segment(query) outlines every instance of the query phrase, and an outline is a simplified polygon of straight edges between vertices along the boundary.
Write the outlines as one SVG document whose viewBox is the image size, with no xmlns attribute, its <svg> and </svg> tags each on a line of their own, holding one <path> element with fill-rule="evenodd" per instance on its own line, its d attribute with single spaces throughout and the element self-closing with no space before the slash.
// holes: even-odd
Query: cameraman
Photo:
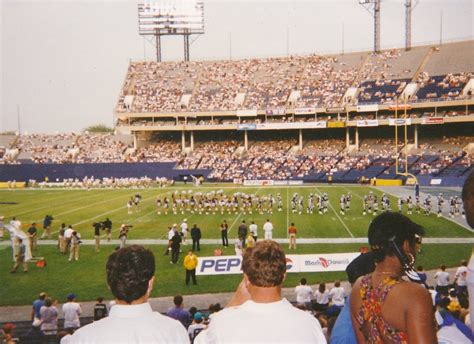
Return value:
<svg viewBox="0 0 474 344">
<path fill-rule="evenodd" d="M 134 226 L 123 224 L 122 223 L 119 234 L 120 244 L 120 248 L 124 248 L 126 244 L 126 242 L 130 228 L 131 228 Z"/>
<path fill-rule="evenodd" d="M 79 260 L 79 247 L 81 242 L 80 238 L 81 236 L 80 235 L 77 231 L 73 231 L 70 240 L 70 252 L 69 261 L 73 261 L 71 260 L 74 259 L 77 261 Z"/>
</svg>

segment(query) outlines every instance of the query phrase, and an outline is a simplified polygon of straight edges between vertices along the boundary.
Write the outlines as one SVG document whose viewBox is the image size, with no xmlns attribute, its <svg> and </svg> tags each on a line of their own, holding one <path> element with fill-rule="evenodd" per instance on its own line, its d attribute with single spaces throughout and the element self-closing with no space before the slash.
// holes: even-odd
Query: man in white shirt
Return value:
<svg viewBox="0 0 474 344">
<path fill-rule="evenodd" d="M 250 226 L 249 227 L 249 231 L 254 239 L 256 243 L 258 238 L 258 234 L 257 232 L 258 228 L 254 221 L 252 221 Z"/>
<path fill-rule="evenodd" d="M 272 240 L 272 237 L 273 225 L 270 221 L 268 218 L 263 226 L 264 233 L 265 237 L 265 240 Z"/>
<path fill-rule="evenodd" d="M 64 314 L 64 328 L 80 328 L 80 321 L 79 317 L 81 313 L 81 307 L 79 303 L 75 302 L 76 296 L 73 292 L 67 295 L 67 302 L 63 305 L 62 310 Z"/>
<path fill-rule="evenodd" d="M 340 281 L 336 280 L 334 286 L 329 292 L 329 297 L 331 300 L 333 305 L 335 305 L 342 308 L 344 306 L 345 302 L 345 291 L 343 287 L 341 286 Z"/>
<path fill-rule="evenodd" d="M 224 310 L 214 314 L 207 330 L 202 331 L 195 339 L 194 344 L 215 343 L 290 343 L 327 343 L 318 320 L 307 312 L 299 310 L 281 296 L 281 290 L 286 271 L 285 253 L 279 244 L 271 240 L 263 240 L 248 248 L 243 252 L 242 267 L 244 277 L 230 302 Z"/>
<path fill-rule="evenodd" d="M 449 279 L 450 275 L 449 272 L 446 272 L 446 267 L 445 265 L 441 265 L 440 269 L 442 270 L 437 272 L 436 272 L 434 276 L 436 280 L 436 291 L 444 295 L 448 295 L 449 283 Z"/>
<path fill-rule="evenodd" d="M 109 256 L 106 267 L 108 285 L 117 302 L 110 310 L 109 316 L 79 329 L 72 335 L 64 336 L 61 343 L 147 343 L 188 343 L 189 339 L 186 330 L 180 322 L 153 311 L 148 301 L 155 281 L 155 257 L 151 251 L 141 246 L 133 245 L 117 250 Z"/>
<path fill-rule="evenodd" d="M 312 288 L 308 285 L 307 286 L 307 282 L 306 278 L 302 278 L 300 281 L 300 285 L 296 286 L 295 291 L 297 304 L 305 306 L 307 310 L 311 310 L 311 297 L 313 293 L 313 292 Z"/>
<path fill-rule="evenodd" d="M 455 282 L 457 289 L 458 297 L 461 297 L 466 298 L 467 296 L 467 279 L 466 281 L 468 269 L 467 268 L 467 263 L 466 259 L 461 261 L 461 266 L 456 270 L 455 277 Z"/>
<path fill-rule="evenodd" d="M 187 219 L 184 219 L 180 226 L 182 235 L 182 244 L 184 245 L 186 244 L 186 240 L 188 231 L 188 228 Z"/>
</svg>

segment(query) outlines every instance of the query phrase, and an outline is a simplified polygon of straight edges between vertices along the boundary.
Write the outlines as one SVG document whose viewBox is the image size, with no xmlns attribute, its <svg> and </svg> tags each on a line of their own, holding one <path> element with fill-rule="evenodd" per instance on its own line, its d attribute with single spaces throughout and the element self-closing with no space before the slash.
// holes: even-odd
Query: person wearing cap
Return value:
<svg viewBox="0 0 474 344">
<path fill-rule="evenodd" d="M 67 302 L 63 305 L 62 310 L 64 314 L 64 329 L 74 329 L 80 327 L 80 320 L 79 316 L 80 316 L 82 311 L 80 304 L 76 302 L 76 294 L 70 292 L 67 296 Z"/>
<path fill-rule="evenodd" d="M 431 296 L 427 289 L 419 284 L 403 280 L 402 276 L 407 272 L 412 272 L 416 258 L 416 251 L 417 237 L 424 234 L 424 229 L 404 215 L 393 212 L 384 212 L 373 219 L 369 227 L 368 236 L 370 246 L 376 264 L 375 271 L 357 279 L 353 286 L 350 298 L 350 309 L 353 328 L 359 343 L 401 343 L 405 342 L 416 343 L 437 343 L 436 330 Z"/>
<path fill-rule="evenodd" d="M 38 327 L 41 322 L 40 320 L 41 318 L 41 312 L 40 314 L 41 309 L 45 304 L 45 300 L 47 296 L 46 292 L 41 292 L 39 295 L 38 299 L 35 300 L 32 305 L 31 318 L 32 323 L 33 321 L 33 326 L 34 326 L 38 324 Z"/>
<path fill-rule="evenodd" d="M 109 257 L 106 266 L 107 283 L 115 299 L 115 304 L 110 310 L 109 316 L 78 329 L 73 335 L 62 337 L 61 344 L 78 343 L 183 343 L 189 343 L 188 333 L 180 322 L 153 311 L 148 301 L 155 282 L 155 257 L 151 251 L 139 245 L 132 245 L 113 252 Z"/>
<path fill-rule="evenodd" d="M 263 240 L 256 243 L 254 247 L 248 248 L 243 252 L 242 264 L 243 278 L 231 300 L 225 309 L 214 314 L 208 328 L 200 332 L 193 342 L 197 344 L 211 343 L 241 343 L 245 342 L 260 343 L 326 343 L 326 339 L 321 328 L 319 321 L 312 315 L 295 307 L 286 299 L 282 297 L 282 284 L 286 274 L 286 260 L 284 251 L 279 244 L 271 240 Z"/>
<path fill-rule="evenodd" d="M 33 222 L 27 232 L 28 232 L 28 239 L 31 252 L 35 251 L 37 246 L 37 232 L 36 223 Z"/>
<path fill-rule="evenodd" d="M 188 230 L 188 228 L 187 219 L 184 219 L 180 226 L 181 230 L 182 240 L 182 244 L 185 245 L 186 245 L 186 241 Z"/>
<path fill-rule="evenodd" d="M 204 320 L 201 312 L 196 312 L 193 317 L 193 321 L 191 325 L 188 328 L 188 333 L 190 341 L 193 342 L 198 333 L 200 333 L 204 328 L 205 330 L 206 326 L 203 322 Z"/>
</svg>

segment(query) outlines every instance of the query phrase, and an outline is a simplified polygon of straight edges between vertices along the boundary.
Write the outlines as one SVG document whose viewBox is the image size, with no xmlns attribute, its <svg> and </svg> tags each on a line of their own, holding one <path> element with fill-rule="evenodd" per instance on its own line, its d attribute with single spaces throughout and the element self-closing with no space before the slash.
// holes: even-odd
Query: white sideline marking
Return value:
<svg viewBox="0 0 474 344">
<path fill-rule="evenodd" d="M 336 216 L 342 224 L 351 237 L 354 238 L 354 236 L 340 216 L 339 216 L 337 212 L 332 205 L 330 201 L 328 203 L 330 208 L 331 208 Z M 322 194 L 318 188 L 319 187 L 315 187 L 316 190 L 321 196 Z"/>
</svg>

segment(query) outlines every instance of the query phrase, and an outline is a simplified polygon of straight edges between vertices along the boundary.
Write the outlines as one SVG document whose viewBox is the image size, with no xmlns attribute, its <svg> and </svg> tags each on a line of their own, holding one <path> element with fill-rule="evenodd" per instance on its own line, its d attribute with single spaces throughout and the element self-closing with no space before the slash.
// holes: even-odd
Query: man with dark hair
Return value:
<svg viewBox="0 0 474 344">
<path fill-rule="evenodd" d="M 187 333 L 183 326 L 178 322 L 152 310 L 148 302 L 155 279 L 155 257 L 151 251 L 141 246 L 133 245 L 116 251 L 109 256 L 106 267 L 107 277 L 107 282 L 112 293 L 115 297 L 116 304 L 111 308 L 109 316 L 79 329 L 71 336 L 65 336 L 60 343 L 130 343 L 134 342 L 153 343 L 186 343 L 188 339 Z"/>
<path fill-rule="evenodd" d="M 201 229 L 196 226 L 198 225 L 194 224 L 191 230 L 192 244 L 192 250 L 195 251 L 200 251 L 200 240 L 202 235 L 201 234 Z"/>
<path fill-rule="evenodd" d="M 167 311 L 166 315 L 176 320 L 178 320 L 186 329 L 190 324 L 191 320 L 191 316 L 189 312 L 185 309 L 183 307 L 183 298 L 181 295 L 177 295 L 173 298 L 173 302 L 175 306 L 171 308 Z"/>
<path fill-rule="evenodd" d="M 471 228 L 474 228 L 474 171 L 469 175 L 464 184 L 462 192 L 462 198 L 467 222 Z M 471 331 L 474 331 L 474 323 L 473 319 L 474 309 L 474 246 L 473 251 L 469 262 L 467 268 L 467 273 L 466 282 L 469 298 L 469 309 L 471 316 Z"/>
<path fill-rule="evenodd" d="M 182 240 L 181 235 L 176 231 L 175 230 L 174 235 L 171 240 L 171 258 L 170 263 L 172 264 L 176 264 L 179 258 L 180 248 Z"/>
<path fill-rule="evenodd" d="M 28 233 L 29 245 L 31 253 L 36 250 L 37 244 L 37 232 L 36 223 L 33 222 L 28 230 Z"/>
<path fill-rule="evenodd" d="M 247 248 L 243 254 L 242 269 L 244 276 L 235 294 L 225 309 L 213 315 L 208 329 L 201 332 L 195 339 L 194 343 L 200 344 L 212 342 L 227 343 L 254 342 L 252 343 L 271 342 L 327 343 L 317 319 L 308 313 L 293 307 L 286 299 L 282 298 L 281 292 L 282 284 L 286 274 L 286 260 L 284 251 L 278 243 L 270 240 L 264 240 L 256 243 L 255 247 Z"/>
<path fill-rule="evenodd" d="M 245 242 L 247 237 L 248 231 L 247 224 L 246 226 L 245 220 L 242 220 L 242 222 L 238 228 L 238 236 L 239 238 L 242 242 L 242 247 L 245 247 Z"/>
</svg>

